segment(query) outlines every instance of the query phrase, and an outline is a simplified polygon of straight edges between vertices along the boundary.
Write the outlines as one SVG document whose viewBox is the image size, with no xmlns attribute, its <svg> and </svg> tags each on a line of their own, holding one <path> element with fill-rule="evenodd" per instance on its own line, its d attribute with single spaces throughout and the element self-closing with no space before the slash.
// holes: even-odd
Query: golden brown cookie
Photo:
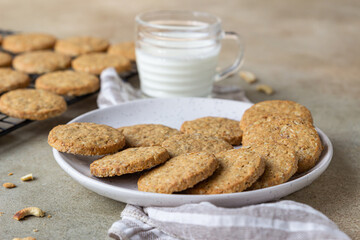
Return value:
<svg viewBox="0 0 360 240">
<path fill-rule="evenodd" d="M 165 148 L 157 146 L 149 147 L 130 148 L 111 155 L 108 155 L 100 159 L 93 162 L 90 166 L 91 174 L 97 177 L 107 177 L 120 176 L 124 174 L 132 173 L 142 171 L 151 168 L 164 162 L 169 159 L 169 155 Z"/>
<path fill-rule="evenodd" d="M 37 50 L 51 49 L 54 46 L 56 39 L 54 36 L 48 34 L 38 33 L 23 33 L 21 34 L 17 34 L 11 35 L 4 37 L 2 45 L 3 49 L 14 53 L 18 53 Z"/>
<path fill-rule="evenodd" d="M 215 171 L 213 175 L 204 181 L 187 190 L 186 193 L 195 194 L 218 194 L 240 192 L 248 188 L 263 174 L 265 167 L 265 161 L 256 153 L 248 149 L 242 148 L 240 149 L 235 149 L 226 151 L 216 154 L 216 157 L 219 162 L 219 168 Z"/>
<path fill-rule="evenodd" d="M 0 93 L 19 88 L 23 88 L 27 87 L 30 83 L 30 78 L 26 74 L 19 72 L 13 70 L 9 68 L 1 68 L 0 71 Z"/>
<path fill-rule="evenodd" d="M 31 74 L 38 74 L 64 69 L 70 66 L 71 58 L 63 54 L 50 51 L 35 51 L 33 52 L 24 53 L 15 57 L 13 61 L 13 65 L 16 70 Z"/>
<path fill-rule="evenodd" d="M 276 118 L 280 117 L 291 118 L 299 118 L 308 122 L 313 123 L 312 115 L 308 109 L 304 106 L 298 103 L 292 101 L 280 100 L 271 100 L 269 101 L 265 101 L 255 104 L 245 111 L 240 122 L 240 127 L 243 131 L 249 126 L 259 121 L 263 121 L 262 119 L 266 120 L 268 118 Z"/>
<path fill-rule="evenodd" d="M 79 96 L 94 92 L 98 90 L 100 86 L 99 80 L 97 76 L 91 74 L 79 72 L 70 71 L 69 69 L 64 71 L 58 71 L 45 74 L 41 76 L 36 79 L 35 86 L 37 89 L 41 89 L 49 91 L 60 95 L 75 96 Z"/>
<path fill-rule="evenodd" d="M 93 123 L 79 122 L 63 125 L 59 125 L 52 129 L 49 134 L 48 139 L 49 145 L 53 147 L 57 150 L 61 152 L 83 155 L 91 156 L 92 155 L 102 155 L 107 154 L 114 153 L 118 151 L 124 147 L 125 143 L 125 139 L 122 133 L 115 129 L 109 126 L 100 124 Z"/>
<path fill-rule="evenodd" d="M 222 139 L 214 137 L 199 135 L 201 134 L 180 134 L 171 137 L 164 141 L 161 146 L 165 148 L 169 153 L 171 157 L 174 157 L 182 154 L 196 152 L 200 152 L 202 151 L 214 154 L 223 151 L 233 149 L 232 145 Z"/>
<path fill-rule="evenodd" d="M 41 120 L 57 116 L 61 114 L 66 111 L 67 107 L 66 103 L 63 97 L 57 95 L 43 90 L 27 89 L 16 89 L 8 92 L 2 95 L 0 99 L 0 111 L 8 115 L 9 116 L 22 119 Z"/>
<path fill-rule="evenodd" d="M 0 67 L 10 67 L 12 62 L 12 58 L 11 55 L 3 52 L 0 52 Z"/>
<path fill-rule="evenodd" d="M 123 42 L 115 44 L 109 46 L 107 53 L 111 55 L 118 55 L 123 56 L 127 58 L 132 61 L 135 61 L 136 59 L 135 50 L 135 46 L 134 42 Z"/>
<path fill-rule="evenodd" d="M 312 124 L 305 120 L 290 118 L 284 118 L 282 119 L 276 119 L 270 122 L 271 121 L 260 122 L 247 127 L 244 132 L 243 141 L 243 146 L 247 146 L 269 144 L 283 144 L 295 150 L 296 157 L 298 158 L 298 173 L 304 172 L 314 167 L 320 156 L 323 149 L 321 141 L 319 136 Z"/>
<path fill-rule="evenodd" d="M 126 58 L 122 56 L 109 55 L 105 53 L 93 53 L 89 54 L 81 55 L 72 61 L 72 65 L 73 69 L 77 71 L 90 73 L 99 75 L 103 70 L 107 68 L 112 67 L 119 73 L 130 70 L 131 69 L 131 65 L 130 61 Z"/>
<path fill-rule="evenodd" d="M 287 181 L 297 172 L 298 166 L 298 160 L 294 150 L 284 145 L 278 144 L 272 144 L 267 143 L 257 146 L 253 145 L 250 149 L 260 155 L 265 161 L 265 169 L 264 173 L 249 189 L 259 189 L 274 186 L 283 183 Z"/>
<path fill-rule="evenodd" d="M 216 137 L 221 138 L 233 145 L 240 145 L 242 137 L 242 132 L 239 127 L 239 122 L 234 120 L 218 117 L 204 117 L 193 120 L 189 121 L 185 121 L 182 125 L 180 131 L 184 133 L 190 134 L 197 133 L 207 136 L 212 136 Z"/>
<path fill-rule="evenodd" d="M 129 126 L 118 128 L 124 135 L 126 140 L 126 146 L 131 147 L 160 146 L 165 140 L 175 135 L 180 134 L 178 130 L 159 124 L 139 124 L 137 125 Z"/>
<path fill-rule="evenodd" d="M 103 52 L 108 48 L 109 44 L 109 42 L 105 39 L 93 37 L 85 36 L 81 36 L 83 37 L 71 37 L 66 39 L 58 40 L 55 45 L 55 51 L 68 55 L 73 56 L 77 56 L 83 54 L 91 53 L 96 52 Z"/>
<path fill-rule="evenodd" d="M 218 162 L 214 155 L 203 152 L 199 152 L 197 153 L 191 153 L 182 155 L 172 158 L 163 164 L 143 174 L 138 181 L 138 190 L 148 192 L 165 193 L 170 194 L 174 192 L 178 192 L 184 190 L 193 186 L 199 182 L 211 176 L 218 166 Z"/>
</svg>

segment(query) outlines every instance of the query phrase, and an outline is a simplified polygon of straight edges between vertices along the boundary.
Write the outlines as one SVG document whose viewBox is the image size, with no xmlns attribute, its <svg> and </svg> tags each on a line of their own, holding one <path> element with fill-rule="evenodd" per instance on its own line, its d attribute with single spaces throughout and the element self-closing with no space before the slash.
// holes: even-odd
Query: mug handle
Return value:
<svg viewBox="0 0 360 240">
<path fill-rule="evenodd" d="M 238 45 L 239 49 L 238 51 L 238 55 L 234 63 L 230 66 L 219 71 L 215 76 L 215 82 L 217 82 L 225 79 L 236 72 L 242 66 L 244 57 L 244 45 L 240 37 L 237 33 L 233 32 L 224 32 L 224 38 L 222 39 L 231 39 L 236 41 Z"/>
</svg>

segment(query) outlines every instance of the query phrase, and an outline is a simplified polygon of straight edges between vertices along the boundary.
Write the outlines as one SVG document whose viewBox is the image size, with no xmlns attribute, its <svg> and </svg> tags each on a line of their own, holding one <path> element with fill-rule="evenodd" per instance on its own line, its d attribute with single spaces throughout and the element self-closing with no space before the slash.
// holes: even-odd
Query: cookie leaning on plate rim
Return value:
<svg viewBox="0 0 360 240">
<path fill-rule="evenodd" d="M 60 115 L 61 114 L 66 111 L 67 107 L 66 103 L 63 97 L 47 91 L 42 90 L 30 89 L 18 89 L 7 92 L 0 97 L 0 111 L 12 117 L 23 119 L 38 120 L 43 120 Z"/>
<path fill-rule="evenodd" d="M 109 126 L 101 124 L 82 122 L 55 126 L 50 132 L 48 136 L 48 144 L 61 152 L 90 156 L 109 154 L 117 152 L 125 146 L 125 137 L 121 132 Z"/>
<path fill-rule="evenodd" d="M 69 70 L 59 71 L 44 74 L 36 79 L 35 86 L 37 89 L 41 89 L 49 91 L 60 95 L 73 96 L 79 96 L 94 92 L 98 90 L 100 86 L 99 80 L 97 76 L 91 74 L 80 72 L 76 72 Z"/>
</svg>

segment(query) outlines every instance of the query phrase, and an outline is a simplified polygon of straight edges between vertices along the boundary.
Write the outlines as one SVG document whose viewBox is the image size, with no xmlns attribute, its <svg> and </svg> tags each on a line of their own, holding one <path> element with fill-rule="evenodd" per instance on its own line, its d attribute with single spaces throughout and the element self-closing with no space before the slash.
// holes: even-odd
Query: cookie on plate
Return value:
<svg viewBox="0 0 360 240">
<path fill-rule="evenodd" d="M 283 144 L 295 150 L 296 157 L 298 158 L 298 168 L 297 172 L 300 173 L 304 172 L 314 167 L 318 160 L 323 149 L 319 135 L 313 125 L 307 121 L 299 119 L 287 118 L 277 119 L 270 122 L 267 121 L 254 124 L 245 129 L 243 139 L 243 146 L 248 146 L 268 144 Z"/>
<path fill-rule="evenodd" d="M 124 134 L 126 141 L 126 145 L 129 147 L 133 147 L 160 146 L 167 139 L 171 137 L 180 133 L 177 129 L 171 128 L 164 125 L 158 124 L 137 124 L 139 125 L 128 126 L 122 127 L 117 129 Z"/>
<path fill-rule="evenodd" d="M 12 56 L 10 54 L 2 52 L 0 52 L 0 67 L 10 67 L 12 62 Z"/>
<path fill-rule="evenodd" d="M 48 143 L 58 151 L 63 152 L 88 156 L 109 154 L 117 152 L 125 146 L 125 138 L 121 132 L 116 129 L 106 125 L 82 122 L 77 122 L 64 125 L 58 125 L 51 130 L 48 136 Z"/>
<path fill-rule="evenodd" d="M 9 68 L 0 68 L 0 93 L 1 93 L 19 88 L 23 88 L 27 87 L 30 83 L 30 78 L 26 74 L 19 72 L 13 70 Z"/>
<path fill-rule="evenodd" d="M 144 173 L 138 180 L 138 190 L 148 192 L 163 193 L 170 194 L 174 192 L 182 191 L 193 186 L 199 182 L 211 176 L 218 166 L 218 162 L 214 155 L 204 152 L 200 152 L 196 153 L 191 153 L 182 155 L 172 158 L 164 163 L 164 164 L 149 171 Z"/>
<path fill-rule="evenodd" d="M 35 51 L 33 52 L 24 53 L 15 57 L 13 61 L 13 65 L 16 70 L 31 74 L 40 74 L 53 71 L 58 70 L 64 69 L 70 66 L 71 58 L 63 54 L 50 51 Z"/>
<path fill-rule="evenodd" d="M 259 121 L 267 120 L 265 119 L 269 118 L 276 118 L 280 117 L 291 118 L 299 118 L 310 123 L 313 123 L 311 112 L 304 106 L 298 103 L 292 101 L 282 100 L 271 100 L 269 101 L 264 101 L 253 105 L 248 109 L 244 113 L 240 122 L 240 127 L 243 131 L 249 126 Z"/>
<path fill-rule="evenodd" d="M 248 188 L 263 174 L 265 167 L 265 162 L 257 153 L 245 148 L 240 148 L 226 151 L 216 154 L 216 157 L 219 162 L 219 167 L 212 176 L 196 185 L 193 188 L 186 190 L 186 193 L 195 194 L 218 194 L 240 192 Z"/>
<path fill-rule="evenodd" d="M 41 89 L 49 91 L 60 95 L 73 96 L 79 96 L 94 92 L 98 90 L 100 86 L 99 80 L 97 76 L 91 74 L 79 72 L 70 71 L 69 69 L 64 71 L 58 71 L 44 74 L 36 79 L 35 86 L 37 89 Z"/>
<path fill-rule="evenodd" d="M 109 46 L 107 53 L 111 55 L 118 55 L 123 56 L 127 58 L 132 61 L 135 61 L 136 59 L 135 50 L 135 46 L 134 42 L 120 42 L 122 43 L 113 44 Z"/>
<path fill-rule="evenodd" d="M 182 125 L 180 129 L 181 132 L 189 134 L 198 133 L 207 136 L 212 136 L 216 137 L 221 138 L 233 145 L 240 145 L 242 137 L 242 132 L 239 127 L 239 122 L 234 120 L 220 117 L 204 117 L 193 120 L 189 121 L 185 121 Z"/>
<path fill-rule="evenodd" d="M 82 55 L 72 61 L 72 65 L 73 69 L 77 71 L 90 73 L 98 75 L 106 68 L 112 67 L 119 73 L 127 71 L 131 69 L 131 65 L 130 60 L 122 56 L 109 55 L 105 53 L 92 53 L 88 54 Z"/>
<path fill-rule="evenodd" d="M 105 39 L 93 37 L 85 36 L 79 36 L 77 37 L 72 37 L 65 39 L 58 40 L 55 45 L 55 51 L 68 55 L 73 56 L 77 56 L 83 54 L 91 53 L 96 52 L 103 52 L 108 48 L 109 44 L 109 42 Z"/>
<path fill-rule="evenodd" d="M 108 155 L 100 159 L 93 162 L 90 166 L 91 174 L 97 177 L 107 177 L 120 176 L 124 174 L 132 173 L 142 171 L 151 168 L 164 162 L 169 159 L 169 155 L 165 148 L 157 146 L 149 147 L 130 148 L 111 155 Z"/>
<path fill-rule="evenodd" d="M 21 33 L 23 34 L 19 34 L 9 35 L 5 37 L 4 37 L 2 45 L 3 49 L 14 53 L 18 53 L 37 50 L 52 49 L 56 41 L 55 37 L 49 34 L 39 33 Z"/>
<path fill-rule="evenodd" d="M 259 189 L 274 186 L 283 183 L 287 181 L 297 172 L 298 166 L 298 160 L 294 150 L 284 145 L 278 144 L 270 144 L 266 143 L 261 145 L 253 145 L 250 150 L 252 150 L 260 155 L 265 161 L 265 169 L 264 173 L 249 189 Z"/>
<path fill-rule="evenodd" d="M 169 153 L 171 157 L 174 157 L 182 154 L 196 152 L 200 152 L 202 151 L 214 154 L 223 151 L 233 149 L 232 145 L 222 139 L 214 137 L 209 136 L 205 136 L 198 134 L 178 134 L 180 135 L 175 135 L 169 138 L 160 145 L 165 148 Z"/>
<path fill-rule="evenodd" d="M 16 89 L 8 92 L 1 96 L 0 101 L 0 111 L 12 117 L 23 119 L 42 120 L 57 116 L 61 114 L 66 111 L 67 107 L 66 103 L 63 97 L 57 95 L 43 90 L 27 89 Z"/>
</svg>

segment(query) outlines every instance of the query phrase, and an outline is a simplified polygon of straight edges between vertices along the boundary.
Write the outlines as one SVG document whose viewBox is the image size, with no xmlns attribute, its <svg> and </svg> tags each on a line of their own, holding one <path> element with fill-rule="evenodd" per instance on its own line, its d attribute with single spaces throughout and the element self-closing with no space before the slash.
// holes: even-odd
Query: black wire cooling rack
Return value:
<svg viewBox="0 0 360 240">
<path fill-rule="evenodd" d="M 0 112 L 0 136 L 6 135 L 7 134 L 32 122 L 34 121 L 32 120 L 14 118 Z M 96 92 L 85 95 L 76 97 L 64 97 L 67 103 L 67 105 L 70 105 L 80 101 L 90 96 L 98 93 L 99 92 Z M 120 74 L 121 78 L 126 81 L 133 77 L 133 76 L 137 75 L 137 69 L 135 64 L 133 64 L 131 70 L 127 72 Z M 35 74 L 30 74 L 29 76 L 31 80 L 31 82 L 28 88 L 34 88 L 35 79 L 41 75 Z M 3 37 L 14 34 L 15 33 L 14 31 L 2 30 L 0 28 L 0 35 Z M 15 56 L 15 54 L 13 54 L 1 48 L 1 45 L 0 47 L 0 51 L 9 53 L 13 56 Z"/>
</svg>

